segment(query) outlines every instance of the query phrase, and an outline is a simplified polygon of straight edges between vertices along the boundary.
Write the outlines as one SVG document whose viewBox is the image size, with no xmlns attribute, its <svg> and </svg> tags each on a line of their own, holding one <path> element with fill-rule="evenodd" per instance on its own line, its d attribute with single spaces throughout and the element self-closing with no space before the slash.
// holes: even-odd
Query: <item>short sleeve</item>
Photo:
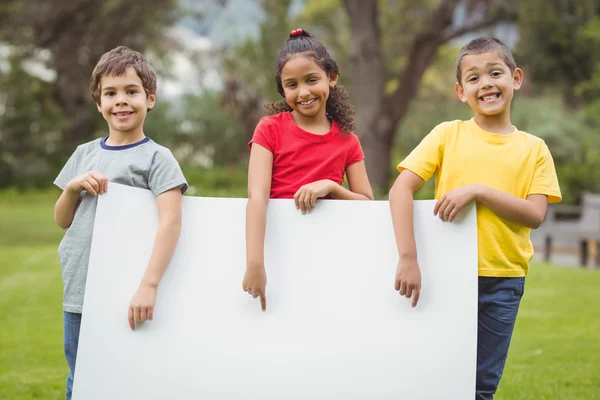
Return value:
<svg viewBox="0 0 600 400">
<path fill-rule="evenodd" d="M 77 176 L 77 167 L 79 156 L 81 151 L 79 146 L 75 151 L 70 157 L 54 181 L 54 184 L 60 188 L 61 190 L 65 190 L 67 185 L 71 180 Z"/>
<path fill-rule="evenodd" d="M 167 191 L 177 187 L 181 189 L 182 194 L 186 192 L 188 184 L 178 163 L 171 151 L 165 148 L 160 148 L 154 155 L 148 177 L 148 185 L 155 197 Z"/>
<path fill-rule="evenodd" d="M 435 127 L 420 143 L 397 167 L 398 171 L 401 172 L 406 169 L 410 170 L 426 181 L 430 179 L 440 167 L 442 163 L 447 131 L 443 124 Z"/>
<path fill-rule="evenodd" d="M 536 162 L 532 183 L 527 195 L 534 194 L 543 194 L 548 196 L 548 203 L 554 203 L 559 202 L 562 198 L 552 156 L 545 142 L 542 141 Z"/>
<path fill-rule="evenodd" d="M 257 125 L 254 132 L 253 136 L 251 140 L 248 144 L 248 147 L 251 148 L 252 144 L 256 143 L 270 151 L 271 153 L 275 153 L 275 135 L 273 130 L 270 125 L 265 118 L 262 118 Z"/>
<path fill-rule="evenodd" d="M 351 134 L 352 136 L 352 145 L 349 150 L 346 162 L 345 168 L 348 168 L 349 166 L 354 164 L 365 159 L 365 156 L 362 147 L 358 138 L 355 134 Z"/>
</svg>

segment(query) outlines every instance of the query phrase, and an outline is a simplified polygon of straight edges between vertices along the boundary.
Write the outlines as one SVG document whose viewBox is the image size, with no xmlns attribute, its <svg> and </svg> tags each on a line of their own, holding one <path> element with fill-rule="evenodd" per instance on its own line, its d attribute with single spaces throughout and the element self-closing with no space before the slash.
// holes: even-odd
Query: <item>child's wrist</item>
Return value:
<svg viewBox="0 0 600 400">
<path fill-rule="evenodd" d="M 260 261 L 256 260 L 258 261 L 248 261 L 247 264 L 247 270 L 257 270 L 264 269 L 264 261 Z"/>
<path fill-rule="evenodd" d="M 482 185 L 478 184 L 474 184 L 473 187 L 473 197 L 474 201 L 479 202 L 481 202 L 482 198 L 484 194 L 485 187 Z"/>
<path fill-rule="evenodd" d="M 340 185 L 331 180 L 327 180 L 328 182 L 328 194 L 332 194 L 336 193 Z"/>
<path fill-rule="evenodd" d="M 151 279 L 145 278 L 141 280 L 140 286 L 141 286 L 153 289 L 157 289 L 158 288 L 159 282 L 156 281 Z"/>
</svg>

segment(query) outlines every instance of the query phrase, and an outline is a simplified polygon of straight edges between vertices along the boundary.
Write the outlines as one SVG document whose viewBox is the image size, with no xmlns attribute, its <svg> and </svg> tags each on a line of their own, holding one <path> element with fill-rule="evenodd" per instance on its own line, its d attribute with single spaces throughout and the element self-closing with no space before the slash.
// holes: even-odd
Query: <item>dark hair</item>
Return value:
<svg viewBox="0 0 600 400">
<path fill-rule="evenodd" d="M 515 71 L 516 65 L 513 55 L 507 46 L 498 39 L 490 37 L 481 37 L 472 40 L 461 49 L 458 56 L 456 64 L 457 83 L 462 84 L 461 79 L 462 79 L 461 62 L 464 57 L 468 55 L 475 55 L 490 52 L 497 52 L 504 62 L 510 69 L 511 73 Z"/>
<path fill-rule="evenodd" d="M 132 50 L 125 46 L 120 46 L 112 50 L 103 54 L 92 72 L 90 87 L 90 93 L 96 103 L 100 105 L 100 91 L 101 93 L 100 81 L 102 77 L 111 75 L 116 76 L 123 75 L 128 67 L 132 67 L 140 78 L 147 96 L 156 93 L 157 85 L 157 77 L 156 73 L 147 60 L 141 53 Z"/>
<path fill-rule="evenodd" d="M 311 36 L 307 31 L 301 30 L 296 30 L 291 33 L 288 39 L 280 49 L 277 57 L 276 76 L 275 75 L 278 93 L 285 98 L 285 94 L 281 79 L 281 73 L 284 66 L 291 56 L 298 54 L 305 54 L 310 57 L 325 71 L 327 75 L 339 75 L 339 70 L 337 65 L 331 57 L 323 44 Z M 326 106 L 326 111 L 329 117 L 337 122 L 342 130 L 346 132 L 352 132 L 356 127 L 354 116 L 355 116 L 355 109 L 350 103 L 350 96 L 348 90 L 340 84 L 336 84 L 330 91 Z M 287 111 L 292 111 L 291 107 L 285 100 L 278 102 L 266 103 L 265 107 L 271 115 Z"/>
</svg>

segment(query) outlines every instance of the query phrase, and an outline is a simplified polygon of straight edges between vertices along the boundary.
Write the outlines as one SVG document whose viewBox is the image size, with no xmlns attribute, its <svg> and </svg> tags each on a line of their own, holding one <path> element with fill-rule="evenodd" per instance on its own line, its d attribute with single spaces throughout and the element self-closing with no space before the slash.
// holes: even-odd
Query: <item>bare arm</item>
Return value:
<svg viewBox="0 0 600 400">
<path fill-rule="evenodd" d="M 255 142 L 251 149 L 248 177 L 248 200 L 246 212 L 246 271 L 243 281 L 243 289 L 255 298 L 260 297 L 262 310 L 266 311 L 266 299 L 265 295 L 266 281 L 266 274 L 264 264 L 264 243 L 266 227 L 266 211 L 269 199 L 272 173 L 273 155 L 270 151 Z"/>
<path fill-rule="evenodd" d="M 397 247 L 399 256 L 402 258 L 416 259 L 416 245 L 414 235 L 413 208 L 413 193 L 425 182 L 418 175 L 409 170 L 404 170 L 397 178 L 389 194 L 389 201 Z"/>
<path fill-rule="evenodd" d="M 398 290 L 400 294 L 408 298 L 413 298 L 412 305 L 414 308 L 417 304 L 420 296 L 421 282 L 421 275 L 417 260 L 417 252 L 414 234 L 413 201 L 413 193 L 425 182 L 418 175 L 409 170 L 404 170 L 397 178 L 389 194 L 389 200 L 393 226 L 395 235 L 399 258 L 395 281 L 395 290 Z"/>
<path fill-rule="evenodd" d="M 85 190 L 95 196 L 104 193 L 107 189 L 108 179 L 103 175 L 94 171 L 90 171 L 75 178 L 70 181 L 55 204 L 54 213 L 54 217 L 55 223 L 63 229 L 69 228 L 74 218 L 75 212 L 79 203 L 81 192 Z"/>
<path fill-rule="evenodd" d="M 533 229 L 537 229 L 543 221 L 547 210 L 548 199 L 546 195 L 540 194 L 531 194 L 525 199 L 520 198 L 487 186 L 479 185 L 481 186 L 476 197 L 476 201 L 478 201 L 503 218 L 508 220 Z"/>
<path fill-rule="evenodd" d="M 351 200 L 372 200 L 374 198 L 368 178 L 365 165 L 363 160 L 351 165 L 347 168 L 346 172 L 350 189 L 349 190 L 331 180 L 327 179 L 317 181 L 304 185 L 298 189 L 294 196 L 294 200 L 296 208 L 301 210 L 302 214 L 309 213 L 316 205 L 317 199 L 329 195 L 334 199 Z"/>
<path fill-rule="evenodd" d="M 134 322 L 138 323 L 147 320 L 152 320 L 157 291 L 158 287 L 175 251 L 181 231 L 182 199 L 181 189 L 176 187 L 161 194 L 156 198 L 159 218 L 159 227 L 155 238 L 153 250 L 149 262 L 138 289 L 131 302 L 128 316 L 131 329 L 134 329 Z"/>
<path fill-rule="evenodd" d="M 56 203 L 54 210 L 54 219 L 56 224 L 63 229 L 69 228 L 74 218 L 74 215 L 80 200 L 80 192 L 76 192 L 71 190 L 67 187 L 61 194 L 59 198 Z"/>
<path fill-rule="evenodd" d="M 340 185 L 333 183 L 330 193 L 331 197 L 335 199 L 352 200 L 373 200 L 374 198 L 369 180 L 367 174 L 364 159 L 351 165 L 347 168 L 346 173 L 350 190 L 347 189 Z"/>
<path fill-rule="evenodd" d="M 543 221 L 547 208 L 547 196 L 542 194 L 533 194 L 524 199 L 484 185 L 477 184 L 469 185 L 450 191 L 440 198 L 434 209 L 434 214 L 439 214 L 440 218 L 445 221 L 453 221 L 454 217 L 467 205 L 474 201 L 479 202 L 503 218 L 530 228 L 537 229 Z"/>
</svg>

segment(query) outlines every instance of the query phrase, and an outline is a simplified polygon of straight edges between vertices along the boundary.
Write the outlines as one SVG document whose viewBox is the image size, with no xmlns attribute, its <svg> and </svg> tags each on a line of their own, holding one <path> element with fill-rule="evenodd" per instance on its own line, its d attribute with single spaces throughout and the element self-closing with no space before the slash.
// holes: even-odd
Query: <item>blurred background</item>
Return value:
<svg viewBox="0 0 600 400">
<path fill-rule="evenodd" d="M 498 36 L 514 51 L 516 62 L 525 71 L 525 83 L 513 102 L 512 121 L 518 128 L 543 138 L 553 153 L 565 204 L 574 205 L 564 214 L 578 223 L 585 219 L 581 202 L 585 193 L 600 193 L 600 0 L 152 0 L 128 2 L 117 0 L 83 0 L 73 1 L 3 0 L 0 5 L 0 399 L 63 399 L 66 364 L 62 355 L 61 279 L 56 250 L 63 233 L 52 221 L 53 206 L 60 193 L 51 183 L 77 145 L 107 134 L 107 125 L 98 112 L 88 91 L 91 71 L 103 53 L 121 44 L 145 53 L 159 74 L 157 105 L 145 120 L 145 134 L 173 150 L 190 184 L 189 196 L 246 197 L 248 141 L 264 112 L 263 103 L 280 99 L 274 81 L 276 53 L 292 30 L 301 26 L 325 44 L 341 69 L 341 82 L 350 88 L 358 119 L 357 132 L 365 152 L 368 173 L 378 199 L 384 200 L 396 175 L 395 166 L 438 122 L 471 118 L 471 110 L 459 101 L 454 91 L 456 57 L 461 46 L 478 35 Z M 600 399 L 600 277 L 597 270 L 581 268 L 581 243 L 594 259 L 599 256 L 595 239 L 572 237 L 555 241 L 556 252 L 543 264 L 545 231 L 561 229 L 547 224 L 533 235 L 538 253 L 530 274 L 499 399 Z M 433 198 L 433 181 L 421 188 L 417 198 Z M 600 221 L 592 227 L 600 231 Z"/>
</svg>

